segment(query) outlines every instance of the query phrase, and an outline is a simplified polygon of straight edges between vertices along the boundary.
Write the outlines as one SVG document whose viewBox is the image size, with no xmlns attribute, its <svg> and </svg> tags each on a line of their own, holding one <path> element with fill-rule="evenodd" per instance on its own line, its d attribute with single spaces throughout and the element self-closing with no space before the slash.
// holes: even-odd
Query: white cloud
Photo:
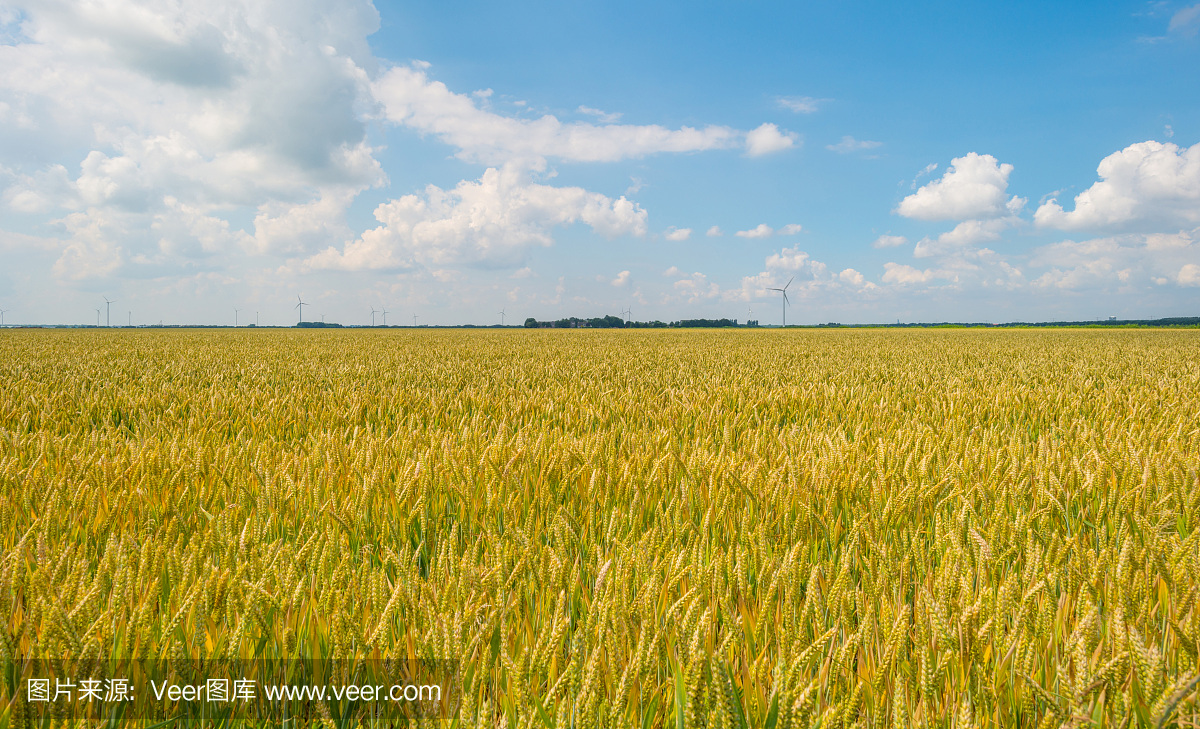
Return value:
<svg viewBox="0 0 1200 729">
<path fill-rule="evenodd" d="M 1075 290 L 1108 290 L 1127 285 L 1147 285 L 1158 280 L 1171 281 L 1187 286 L 1193 285 L 1191 276 L 1200 262 L 1200 228 L 1172 234 L 1129 234 L 1078 241 L 1065 241 L 1041 247 L 1033 252 L 1030 262 L 1035 267 L 1049 269 L 1034 282 L 1036 287 Z"/>
<path fill-rule="evenodd" d="M 20 32 L 0 46 L 0 137 L 25 146 L 20 169 L 0 196 L 6 209 L 28 214 L 59 213 L 53 224 L 65 233 L 63 249 L 51 272 L 66 281 L 117 275 L 213 282 L 222 276 L 204 269 L 227 268 L 240 251 L 268 252 L 346 240 L 343 211 L 357 193 L 386 179 L 366 140 L 365 119 L 372 103 L 367 79 L 375 64 L 365 38 L 378 29 L 378 15 L 368 0 L 306 0 L 280 5 L 215 1 L 202 4 L 109 0 L 101 3 L 33 3 L 22 7 Z M 229 221 L 240 207 L 241 213 L 259 211 L 254 239 Z M 66 154 L 79 154 L 70 162 L 59 161 Z"/>
<path fill-rule="evenodd" d="M 929 282 L 935 277 L 935 273 L 929 269 L 920 270 L 908 265 L 889 262 L 885 264 L 885 272 L 881 279 L 885 283 L 890 283 L 902 285 L 909 285 Z"/>
<path fill-rule="evenodd" d="M 916 190 L 917 182 L 921 179 L 936 171 L 939 165 L 936 163 L 930 163 L 916 175 L 910 185 L 910 189 Z"/>
<path fill-rule="evenodd" d="M 53 265 L 53 272 L 56 277 L 76 281 L 109 275 L 124 264 L 127 258 L 127 250 L 116 241 L 129 240 L 128 214 L 93 208 L 85 212 L 72 213 L 55 222 L 67 232 L 68 238 L 60 256 Z"/>
<path fill-rule="evenodd" d="M 671 227 L 664 233 L 664 237 L 668 240 L 673 241 L 683 241 L 688 240 L 693 232 L 691 228 L 677 228 Z"/>
<path fill-rule="evenodd" d="M 470 96 L 453 92 L 441 82 L 430 80 L 425 69 L 401 66 L 388 70 L 372 86 L 375 97 L 383 106 L 388 121 L 432 135 L 459 149 L 458 157 L 471 161 L 497 165 L 519 159 L 535 164 L 542 159 L 552 157 L 570 161 L 591 162 L 616 161 L 667 152 L 692 152 L 741 146 L 748 135 L 728 127 L 708 126 L 701 129 L 686 127 L 674 130 L 657 125 L 592 124 L 581 122 L 565 123 L 551 115 L 530 119 L 507 117 L 480 108 Z"/>
<path fill-rule="evenodd" d="M 1002 232 L 1017 223 L 1017 219 L 1012 217 L 987 220 L 970 220 L 959 223 L 953 230 L 940 234 L 936 239 L 924 238 L 918 242 L 914 248 L 914 258 L 925 258 L 948 253 L 981 243 L 997 240 L 1001 237 Z"/>
<path fill-rule="evenodd" d="M 909 242 L 907 238 L 902 236 L 886 234 L 880 236 L 872 243 L 872 247 L 878 249 L 896 247 L 905 245 Z"/>
<path fill-rule="evenodd" d="M 1008 199 L 1006 193 L 1009 175 L 1013 168 L 1011 164 L 1000 164 L 994 156 L 971 153 L 953 160 L 950 167 L 942 177 L 921 187 L 917 192 L 903 199 L 895 212 L 907 217 L 925 220 L 960 220 L 998 217 L 1011 212 L 1010 205 L 1017 205 L 1021 198 Z"/>
<path fill-rule="evenodd" d="M 56 251 L 61 249 L 64 244 L 62 239 L 51 237 L 36 236 L 0 229 L 0 250 L 11 251 Z"/>
<path fill-rule="evenodd" d="M 173 260 L 202 258 L 214 254 L 227 254 L 250 245 L 250 237 L 242 230 L 233 230 L 227 220 L 205 214 L 201 208 L 181 202 L 172 197 L 167 197 L 164 201 L 166 209 L 156 214 L 150 227 L 158 241 L 158 250 Z M 151 260 L 143 255 L 140 260 Z"/>
<path fill-rule="evenodd" d="M 1200 264 L 1190 263 L 1181 267 L 1177 275 L 1176 279 L 1179 285 L 1200 287 Z"/>
<path fill-rule="evenodd" d="M 777 232 L 780 235 L 792 235 L 800 233 L 803 229 L 802 225 L 793 223 L 791 224 L 787 224 L 780 228 Z"/>
<path fill-rule="evenodd" d="M 31 214 L 48 212 L 57 208 L 75 208 L 80 205 L 79 194 L 75 181 L 71 179 L 66 168 L 60 164 L 54 164 L 31 175 L 16 175 L 17 181 L 0 194 L 0 199 L 4 206 L 16 212 Z"/>
<path fill-rule="evenodd" d="M 764 222 L 752 229 L 735 232 L 735 236 L 744 238 L 755 239 L 762 239 L 770 237 L 774 234 L 774 230 Z"/>
<path fill-rule="evenodd" d="M 696 271 L 688 277 L 675 281 L 672 286 L 677 298 L 692 304 L 718 297 L 721 293 L 720 286 L 715 282 L 709 281 L 706 275 Z"/>
<path fill-rule="evenodd" d="M 676 266 L 671 266 L 663 272 L 663 276 L 668 277 L 678 277 L 684 275 L 682 271 Z"/>
<path fill-rule="evenodd" d="M 256 252 L 289 255 L 308 253 L 326 246 L 340 244 L 353 238 L 354 234 L 345 219 L 346 211 L 356 195 L 356 190 L 343 188 L 322 190 L 318 198 L 307 203 L 295 204 L 273 201 L 260 205 L 254 221 L 254 248 Z"/>
<path fill-rule="evenodd" d="M 811 259 L 808 253 L 795 248 L 784 248 L 778 253 L 773 253 L 767 257 L 765 262 L 767 270 L 779 270 L 791 272 L 806 271 L 817 277 L 826 271 L 825 264 Z"/>
<path fill-rule="evenodd" d="M 430 185 L 422 195 L 407 195 L 379 206 L 374 213 L 381 226 L 365 232 L 359 239 L 346 244 L 341 251 L 332 246 L 305 261 L 308 269 L 335 269 L 354 270 L 406 268 L 416 264 L 433 265 L 475 264 L 499 266 L 520 264 L 530 247 L 552 245 L 552 229 L 581 221 L 606 238 L 624 235 L 643 236 L 646 231 L 646 212 L 623 197 L 616 200 L 578 187 L 554 187 L 531 182 L 528 172 L 517 166 L 487 169 L 478 181 L 462 181 L 451 191 Z"/>
<path fill-rule="evenodd" d="M 797 97 L 778 97 L 777 102 L 779 106 L 797 113 L 806 114 L 814 113 L 829 100 L 805 96 Z"/>
<path fill-rule="evenodd" d="M 611 286 L 621 288 L 626 287 L 629 285 L 631 278 L 631 272 L 628 270 L 623 270 L 613 279 L 609 282 Z"/>
<path fill-rule="evenodd" d="M 713 224 L 706 232 L 706 236 L 711 237 L 719 237 L 723 236 L 723 232 L 719 226 Z"/>
<path fill-rule="evenodd" d="M 24 10 L 22 43 L 0 46 L 0 90 L 9 105 L 35 120 L 40 129 L 39 141 L 49 147 L 57 140 L 91 147 L 77 185 L 86 205 L 153 206 L 165 193 L 190 203 L 257 204 L 274 195 L 293 195 L 327 183 L 366 187 L 383 179 L 366 141 L 360 110 L 368 101 L 367 70 L 373 63 L 365 37 L 378 28 L 378 15 L 368 1 L 353 1 L 333 7 L 324 0 L 306 0 L 285 6 L 263 5 L 252 12 L 232 1 L 189 5 L 114 0 L 77 6 L 57 3 L 33 4 Z"/>
<path fill-rule="evenodd" d="M 514 279 L 524 279 L 537 276 L 536 275 L 531 268 L 526 266 L 519 269 L 509 276 Z"/>
<path fill-rule="evenodd" d="M 1037 208 L 1034 218 L 1038 226 L 1068 230 L 1115 230 L 1130 229 L 1148 231 L 1200 224 L 1200 144 L 1185 149 L 1174 144 L 1147 141 L 1132 145 L 1103 159 L 1098 166 L 1099 181 L 1075 197 L 1075 210 L 1065 211 L 1054 198 Z"/>
<path fill-rule="evenodd" d="M 603 124 L 611 124 L 620 120 L 622 113 L 608 113 L 601 110 L 586 106 L 580 105 L 577 110 L 580 113 L 595 117 Z"/>
<path fill-rule="evenodd" d="M 865 140 L 857 140 L 850 135 L 842 136 L 840 143 L 834 144 L 826 145 L 826 149 L 842 154 L 873 149 L 882 146 L 882 142 Z"/>
<path fill-rule="evenodd" d="M 851 284 L 857 286 L 862 286 L 865 280 L 864 276 L 858 271 L 852 268 L 846 268 L 839 273 L 838 277 L 842 282 Z"/>
<path fill-rule="evenodd" d="M 830 273 L 825 263 L 812 259 L 808 253 L 797 248 L 783 248 L 777 253 L 772 253 L 765 258 L 765 270 L 755 275 L 743 277 L 740 288 L 725 290 L 721 297 L 727 301 L 749 301 L 765 298 L 778 298 L 780 294 L 772 289 L 787 287 L 789 298 L 795 301 L 833 292 L 862 292 L 877 288 L 856 270 L 847 268 L 836 274 Z"/>
<path fill-rule="evenodd" d="M 746 154 L 752 157 L 762 156 L 791 148 L 796 145 L 798 137 L 794 132 L 781 132 L 774 123 L 764 123 L 757 128 L 745 134 Z"/>
<path fill-rule="evenodd" d="M 1168 33 L 1175 34 L 1190 38 L 1195 36 L 1200 28 L 1200 3 L 1180 9 L 1172 17 L 1168 26 Z"/>
</svg>

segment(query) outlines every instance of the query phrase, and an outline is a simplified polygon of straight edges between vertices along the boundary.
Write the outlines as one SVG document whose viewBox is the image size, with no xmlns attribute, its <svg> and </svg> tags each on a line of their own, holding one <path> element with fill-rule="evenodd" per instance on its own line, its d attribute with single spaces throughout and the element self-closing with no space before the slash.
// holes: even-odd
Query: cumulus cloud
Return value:
<svg viewBox="0 0 1200 729">
<path fill-rule="evenodd" d="M 795 248 L 784 248 L 778 253 L 773 253 L 767 257 L 765 262 L 767 270 L 777 270 L 793 272 L 806 271 L 816 276 L 825 272 L 826 268 L 825 264 L 811 259 L 808 253 Z"/>
<path fill-rule="evenodd" d="M 865 278 L 862 273 L 852 268 L 847 268 L 838 273 L 838 279 L 843 282 L 857 286 L 861 286 L 864 284 Z"/>
<path fill-rule="evenodd" d="M 286 5 L 260 5 L 251 10 L 241 3 L 220 1 L 199 5 L 113 0 L 91 4 L 35 3 L 21 7 L 20 32 L 0 46 L 0 156 L 20 147 L 21 168 L 0 193 L 0 205 L 14 213 L 59 215 L 51 224 L 63 233 L 61 253 L 51 272 L 65 281 L 106 276 L 199 278 L 196 269 L 227 267 L 239 251 L 268 252 L 345 240 L 344 209 L 359 191 L 387 180 L 366 139 L 365 120 L 372 102 L 367 79 L 375 64 L 365 38 L 378 29 L 378 15 L 369 1 L 302 0 Z M 256 237 L 229 223 L 232 210 L 258 210 Z M 63 154 L 79 154 L 64 165 Z"/>
<path fill-rule="evenodd" d="M 866 140 L 856 140 L 853 136 L 844 135 L 839 143 L 826 145 L 826 149 L 836 152 L 840 154 L 844 154 L 872 149 L 882 146 L 882 142 Z"/>
<path fill-rule="evenodd" d="M 1074 210 L 1067 211 L 1053 198 L 1041 205 L 1034 214 L 1035 223 L 1042 227 L 1070 230 L 1128 230 L 1157 231 L 1200 224 L 1200 144 L 1185 149 L 1174 144 L 1147 141 L 1131 145 L 1103 159 L 1097 169 L 1100 180 L 1074 198 Z"/>
<path fill-rule="evenodd" d="M 872 243 L 872 247 L 878 249 L 888 248 L 901 246 L 908 244 L 908 239 L 903 236 L 886 234 L 880 236 Z"/>
<path fill-rule="evenodd" d="M 723 232 L 719 226 L 713 224 L 706 232 L 706 236 L 711 237 L 719 237 L 723 236 Z"/>
<path fill-rule="evenodd" d="M 703 128 L 618 124 L 621 115 L 582 105 L 577 111 L 593 121 L 563 122 L 550 115 L 519 119 L 494 112 L 492 89 L 459 94 L 431 78 L 427 62 L 380 69 L 366 39 L 379 28 L 379 15 L 369 0 L 310 0 L 252 6 L 230 0 L 192 5 L 153 1 L 111 0 L 97 4 L 32 3 L 5 21 L 6 42 L 0 45 L 0 160 L 8 163 L 10 149 L 21 149 L 24 168 L 0 168 L 0 208 L 25 215 L 52 215 L 59 255 L 54 271 L 64 280 L 109 275 L 165 275 L 199 267 L 230 267 L 238 252 L 293 260 L 277 273 L 322 269 L 402 269 L 418 265 L 519 265 L 529 248 L 551 244 L 554 230 L 580 222 L 602 237 L 646 234 L 646 211 L 627 198 L 533 182 L 532 171 L 543 171 L 546 160 L 611 161 L 664 153 L 739 148 L 754 156 L 795 145 L 796 136 L 768 123 L 748 132 L 714 124 Z M 455 146 L 461 159 L 490 165 L 479 178 L 390 200 L 376 209 L 379 226 L 360 234 L 348 224 L 348 212 L 361 191 L 388 181 L 366 137 L 366 121 L 383 118 Z M 690 227 L 667 231 L 671 240 L 687 240 Z M 83 149 L 73 161 L 59 162 L 63 150 Z"/>
<path fill-rule="evenodd" d="M 945 254 L 982 243 L 998 240 L 1006 229 L 1016 224 L 1018 218 L 1009 217 L 988 220 L 970 220 L 960 223 L 953 229 L 940 235 L 936 239 L 924 238 L 918 242 L 914 248 L 914 258 L 925 258 Z"/>
<path fill-rule="evenodd" d="M 482 108 L 468 95 L 453 92 L 441 82 L 430 79 L 425 67 L 401 66 L 387 70 L 372 86 L 375 97 L 382 104 L 386 120 L 433 136 L 459 149 L 458 156 L 466 160 L 496 165 L 515 160 L 536 160 L 551 158 L 582 162 L 603 162 L 642 157 L 663 152 L 690 152 L 743 146 L 750 135 L 725 126 L 687 127 L 673 130 L 657 125 L 594 124 L 583 122 L 565 123 L 551 115 L 528 119 L 504 116 Z"/>
<path fill-rule="evenodd" d="M 668 240 L 673 241 L 684 241 L 689 239 L 692 233 L 692 228 L 677 228 L 671 227 L 664 233 L 664 237 Z"/>
<path fill-rule="evenodd" d="M 173 260 L 202 258 L 217 254 L 227 254 L 250 245 L 250 238 L 245 232 L 232 228 L 228 221 L 218 217 L 206 214 L 202 208 L 187 204 L 169 196 L 164 201 L 165 209 L 156 214 L 151 229 L 158 241 L 158 250 Z M 149 260 L 143 255 L 138 260 Z"/>
<path fill-rule="evenodd" d="M 1015 212 L 1025 201 L 1020 198 L 1007 198 L 1008 177 L 1013 168 L 1011 164 L 1001 164 L 994 156 L 972 153 L 954 159 L 942 177 L 919 188 L 917 192 L 904 198 L 895 212 L 906 217 L 924 220 L 959 220 L 992 218 Z"/>
<path fill-rule="evenodd" d="M 803 228 L 800 224 L 793 223 L 791 224 L 787 224 L 780 228 L 777 232 L 780 235 L 793 235 L 802 232 Z"/>
<path fill-rule="evenodd" d="M 75 180 L 71 179 L 66 167 L 60 164 L 54 164 L 43 170 L 38 170 L 33 175 L 25 174 L 14 175 L 16 181 L 7 187 L 0 196 L 0 204 L 13 211 L 28 214 L 45 213 L 60 208 L 76 208 L 82 205 Z"/>
<path fill-rule="evenodd" d="M 184 201 L 207 204 L 257 204 L 272 196 L 296 196 L 326 184 L 367 186 L 381 182 L 382 174 L 366 142 L 361 110 L 369 101 L 367 70 L 373 62 L 365 38 L 378 28 L 378 15 L 368 1 L 349 2 L 334 9 L 323 0 L 306 0 L 286 7 L 265 5 L 252 14 L 236 3 L 213 2 L 199 6 L 117 0 L 80 6 L 52 3 L 32 5 L 24 10 L 22 42 L 0 46 L 0 89 L 9 105 L 33 119 L 39 128 L 38 142 L 49 147 L 56 139 L 91 146 L 76 186 L 84 205 L 119 205 L 128 209 L 157 204 L 164 192 Z"/>
<path fill-rule="evenodd" d="M 367 270 L 372 269 L 401 269 L 416 265 L 515 265 L 522 261 L 530 247 L 552 245 L 552 229 L 581 221 L 603 237 L 645 236 L 647 215 L 639 206 L 623 197 L 615 200 L 579 187 L 555 187 L 532 182 L 529 172 L 514 164 L 500 168 L 489 168 L 478 180 L 461 182 L 451 191 L 430 185 L 422 195 L 407 195 L 379 206 L 374 213 L 381 225 L 341 248 L 331 247 L 305 260 L 307 269 Z"/>
<path fill-rule="evenodd" d="M 772 289 L 787 287 L 789 298 L 797 301 L 818 295 L 838 292 L 845 293 L 858 293 L 877 289 L 876 285 L 866 280 L 861 273 L 849 267 L 835 274 L 830 272 L 825 263 L 814 259 L 805 251 L 792 246 L 766 256 L 764 270 L 756 275 L 743 277 L 740 287 L 722 291 L 722 298 L 727 301 L 750 301 L 763 298 L 778 298 L 779 294 Z"/>
<path fill-rule="evenodd" d="M 764 239 L 772 236 L 775 231 L 768 225 L 764 223 L 760 223 L 759 225 L 752 229 L 735 232 L 735 236 L 750 239 Z"/>
<path fill-rule="evenodd" d="M 935 272 L 929 269 L 920 270 L 908 265 L 888 261 L 885 265 L 885 272 L 881 279 L 885 283 L 904 285 L 909 285 L 930 282 L 935 276 Z"/>
<path fill-rule="evenodd" d="M 1192 278 L 1200 263 L 1200 228 L 1171 234 L 1127 234 L 1077 241 L 1069 240 L 1041 247 L 1033 252 L 1030 262 L 1034 267 L 1047 269 L 1034 283 L 1036 287 L 1073 290 L 1110 290 L 1125 285 L 1144 285 L 1174 282 L 1183 286 L 1195 285 Z"/>
<path fill-rule="evenodd" d="M 1190 263 L 1181 267 L 1177 275 L 1176 279 L 1179 284 L 1185 286 L 1200 287 L 1200 264 Z"/>
<path fill-rule="evenodd" d="M 1025 288 L 1027 281 L 1021 269 L 1013 265 L 1002 256 L 986 248 L 965 251 L 938 261 L 937 265 L 925 268 L 920 268 L 895 262 L 886 262 L 881 280 L 882 284 L 913 291 L 957 291 L 994 289 L 1009 292 Z"/>
<path fill-rule="evenodd" d="M 745 135 L 745 145 L 747 155 L 753 157 L 761 156 L 781 151 L 796 146 L 798 136 L 791 132 L 781 132 L 774 123 L 765 123 Z"/>
<path fill-rule="evenodd" d="M 124 264 L 127 258 L 126 248 L 119 241 L 130 241 L 129 215 L 120 212 L 93 208 L 87 211 L 71 213 L 54 223 L 67 233 L 64 249 L 52 267 L 56 277 L 76 281 L 108 275 Z"/>
<path fill-rule="evenodd" d="M 623 270 L 614 278 L 609 282 L 611 286 L 621 288 L 628 286 L 631 279 L 631 272 L 628 270 Z"/>
<path fill-rule="evenodd" d="M 706 275 L 698 271 L 688 276 L 680 279 L 671 284 L 675 296 L 670 296 L 667 300 L 680 300 L 693 304 L 716 298 L 721 295 L 721 288 L 716 282 L 710 281 Z"/>
<path fill-rule="evenodd" d="M 254 221 L 253 251 L 262 254 L 292 255 L 312 252 L 324 246 L 343 243 L 355 235 L 345 220 L 345 213 L 358 191 L 348 188 L 323 190 L 317 199 L 306 203 L 292 204 L 286 202 L 272 201 L 260 205 Z"/>
</svg>

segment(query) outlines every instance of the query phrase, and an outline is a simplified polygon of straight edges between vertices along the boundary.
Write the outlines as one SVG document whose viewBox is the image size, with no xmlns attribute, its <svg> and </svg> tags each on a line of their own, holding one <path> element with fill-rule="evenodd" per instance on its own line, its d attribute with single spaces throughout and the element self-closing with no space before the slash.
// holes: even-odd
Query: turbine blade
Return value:
<svg viewBox="0 0 1200 729">
<path fill-rule="evenodd" d="M 789 282 L 785 285 L 784 289 L 786 290 L 794 280 L 794 276 L 789 279 Z"/>
</svg>

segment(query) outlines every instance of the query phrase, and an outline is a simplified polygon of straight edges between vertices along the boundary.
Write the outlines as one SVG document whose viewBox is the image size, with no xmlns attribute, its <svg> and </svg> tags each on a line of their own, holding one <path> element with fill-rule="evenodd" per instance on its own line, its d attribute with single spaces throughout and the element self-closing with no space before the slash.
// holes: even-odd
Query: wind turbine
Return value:
<svg viewBox="0 0 1200 729">
<path fill-rule="evenodd" d="M 747 319 L 747 326 L 749 326 L 752 319 L 753 312 L 751 307 L 748 307 L 747 314 L 748 318 Z"/>
<path fill-rule="evenodd" d="M 375 314 L 378 312 L 372 306 L 371 311 L 371 326 L 374 327 L 375 325 Z"/>
<path fill-rule="evenodd" d="M 303 302 L 299 294 L 297 297 L 299 302 L 295 308 L 299 308 L 299 322 L 302 323 L 303 321 L 303 306 L 307 302 Z"/>
<path fill-rule="evenodd" d="M 237 328 L 238 324 L 238 313 L 242 310 L 240 309 L 236 308 L 234 309 L 235 315 L 235 328 Z"/>
<path fill-rule="evenodd" d="M 783 288 L 768 287 L 770 288 L 767 290 L 772 290 L 781 292 L 783 296 L 782 300 L 783 318 L 783 327 L 786 327 L 786 306 L 790 303 L 787 296 L 786 291 L 794 279 L 794 275 Z"/>
<path fill-rule="evenodd" d="M 625 324 L 627 328 L 630 321 L 631 314 L 631 310 L 627 307 L 626 309 L 620 312 L 625 318 Z"/>
<path fill-rule="evenodd" d="M 504 326 L 505 308 L 501 308 L 503 309 L 497 313 L 500 315 L 501 319 L 501 324 L 502 328 Z"/>
<path fill-rule="evenodd" d="M 413 317 L 413 322 L 414 329 L 417 325 L 417 319 L 418 315 L 414 314 Z"/>
<path fill-rule="evenodd" d="M 382 316 L 382 322 L 384 327 L 386 327 L 386 317 L 387 313 L 390 313 L 385 309 L 387 308 L 383 308 L 381 312 Z"/>
<path fill-rule="evenodd" d="M 96 326 L 99 327 L 100 325 L 100 314 L 101 310 L 97 307 L 95 310 L 97 314 L 97 322 Z"/>
<path fill-rule="evenodd" d="M 110 311 L 111 303 L 117 303 L 113 300 L 110 300 L 105 297 L 103 297 L 106 303 L 105 327 L 110 327 Z"/>
<path fill-rule="evenodd" d="M 3 319 L 5 312 L 6 314 L 9 310 L 0 309 L 0 327 L 4 326 L 4 319 Z"/>
</svg>

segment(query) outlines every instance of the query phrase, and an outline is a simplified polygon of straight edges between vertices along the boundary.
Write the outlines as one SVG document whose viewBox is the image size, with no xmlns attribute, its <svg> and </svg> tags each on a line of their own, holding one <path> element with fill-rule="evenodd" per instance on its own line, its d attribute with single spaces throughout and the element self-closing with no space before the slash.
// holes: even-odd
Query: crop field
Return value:
<svg viewBox="0 0 1200 729">
<path fill-rule="evenodd" d="M 422 659 L 455 665 L 458 696 L 451 712 L 412 719 L 431 726 L 532 728 L 1085 727 L 1200 726 L 1195 683 L 1200 660 L 1200 332 L 1137 330 L 302 331 L 288 330 L 0 331 L 0 660 L 0 729 L 41 724 L 17 679 L 24 661 L 54 658 Z"/>
</svg>

